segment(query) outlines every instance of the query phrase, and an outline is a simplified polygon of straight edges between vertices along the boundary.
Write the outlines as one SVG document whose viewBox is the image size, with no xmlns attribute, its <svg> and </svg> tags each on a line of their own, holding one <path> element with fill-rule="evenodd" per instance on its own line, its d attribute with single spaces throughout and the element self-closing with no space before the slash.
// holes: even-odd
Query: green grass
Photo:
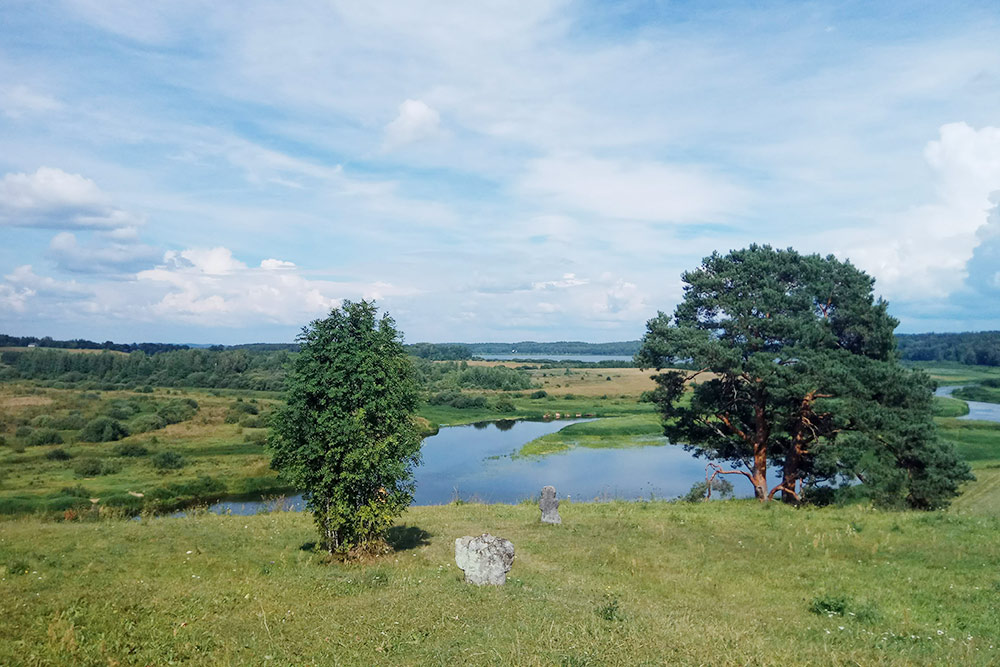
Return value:
<svg viewBox="0 0 1000 667">
<path fill-rule="evenodd" d="M 396 531 L 396 552 L 365 564 L 328 564 L 307 546 L 317 538 L 308 515 L 206 516 L 138 522 L 54 523 L 25 518 L 0 522 L 0 664 L 363 664 L 507 664 L 511 665 L 700 664 L 988 664 L 1000 661 L 1000 618 L 995 611 L 1000 582 L 997 516 L 875 512 L 857 507 L 795 510 L 776 504 L 762 508 L 750 500 L 699 504 L 638 503 L 562 504 L 563 526 L 542 526 L 535 507 L 470 505 L 411 508 Z M 464 584 L 454 564 L 454 538 L 487 530 L 514 541 L 517 556 L 506 586 L 479 588 Z"/>
<path fill-rule="evenodd" d="M 940 434 L 943 439 L 953 443 L 959 455 L 967 461 L 973 464 L 987 462 L 1000 462 L 1000 422 L 950 419 L 937 419 Z"/>
<path fill-rule="evenodd" d="M 1000 403 L 1000 388 L 973 385 L 959 388 L 954 391 L 953 396 L 964 400 L 971 401 L 995 403 Z"/>
<path fill-rule="evenodd" d="M 951 418 L 963 416 L 969 414 L 969 406 L 963 401 L 955 398 L 935 396 L 933 404 L 934 414 L 937 417 Z"/>
<path fill-rule="evenodd" d="M 990 378 L 1000 378 L 1000 367 L 968 365 L 951 362 L 906 362 L 907 366 L 924 370 L 942 385 L 953 385 L 964 384 Z"/>
<path fill-rule="evenodd" d="M 538 456 L 564 451 L 573 447 L 608 448 L 618 448 L 666 444 L 659 416 L 654 413 L 643 414 L 603 419 L 595 421 L 569 425 L 557 432 L 540 437 L 524 445 L 518 452 L 518 456 Z"/>
<path fill-rule="evenodd" d="M 270 458 L 260 438 L 267 431 L 223 423 L 225 415 L 234 403 L 232 396 L 216 396 L 209 391 L 156 390 L 155 399 L 163 401 L 192 397 L 200 406 L 198 412 L 189 420 L 113 442 L 93 443 L 74 441 L 77 431 L 64 431 L 65 444 L 29 447 L 17 452 L 19 440 L 14 434 L 17 426 L 40 416 L 61 417 L 77 411 L 88 418 L 107 410 L 114 400 L 136 398 L 148 400 L 149 395 L 126 392 L 88 392 L 40 388 L 21 383 L 3 385 L 0 395 L 0 429 L 13 447 L 0 447 L 0 514 L 30 512 L 61 512 L 75 505 L 67 500 L 62 488 L 82 485 L 101 507 L 110 498 L 120 499 L 132 494 L 155 495 L 167 487 L 175 489 L 197 484 L 201 478 L 209 477 L 223 484 L 223 490 L 212 495 L 280 492 L 287 489 L 269 468 Z M 93 458 L 110 463 L 117 473 L 81 478 L 74 469 L 80 460 Z M 152 462 L 155 454 L 176 453 L 187 462 L 182 469 L 165 471 L 156 469 Z M 149 450 L 146 456 L 117 456 L 116 448 L 129 444 L 139 445 Z M 70 460 L 52 460 L 47 456 L 53 449 L 61 449 L 70 455 Z M 261 400 L 257 404 L 262 408 L 274 406 L 274 401 Z M 207 496 L 192 496 L 189 500 L 205 500 Z"/>
</svg>

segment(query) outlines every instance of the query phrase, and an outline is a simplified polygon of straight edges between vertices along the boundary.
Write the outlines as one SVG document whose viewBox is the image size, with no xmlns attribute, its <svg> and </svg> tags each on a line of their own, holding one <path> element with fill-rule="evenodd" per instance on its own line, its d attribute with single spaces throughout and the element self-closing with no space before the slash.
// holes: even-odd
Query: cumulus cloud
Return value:
<svg viewBox="0 0 1000 667">
<path fill-rule="evenodd" d="M 197 248 L 166 252 L 162 264 L 137 274 L 138 288 L 144 296 L 158 290 L 164 294 L 158 301 L 146 304 L 148 312 L 154 316 L 168 320 L 211 326 L 237 326 L 264 322 L 272 324 L 302 324 L 327 312 L 345 298 L 377 298 L 412 293 L 412 289 L 398 288 L 388 283 L 348 283 L 309 279 L 292 262 L 271 258 L 263 260 L 258 267 L 251 267 L 234 257 L 227 247 Z"/>
<path fill-rule="evenodd" d="M 384 148 L 389 150 L 432 137 L 440 132 L 440 114 L 423 101 L 408 99 L 400 105 L 397 117 L 385 127 L 384 136 Z"/>
<path fill-rule="evenodd" d="M 566 155 L 551 156 L 531 161 L 520 181 L 519 188 L 522 192 L 555 206 L 586 212 L 607 218 L 670 222 L 704 222 L 731 214 L 746 202 L 746 196 L 740 188 L 700 167 L 668 164 L 662 162 L 600 159 L 584 155 Z"/>
<path fill-rule="evenodd" d="M 89 296 L 91 291 L 74 281 L 62 281 L 36 274 L 31 265 L 22 265 L 15 268 L 8 274 L 4 275 L 4 282 L 0 284 L 0 310 L 8 310 L 20 313 L 27 312 L 29 303 L 36 298 L 57 301 L 75 300 Z"/>
<path fill-rule="evenodd" d="M 871 227 L 853 232 L 840 231 L 834 243 L 840 252 L 877 277 L 880 291 L 900 300 L 925 301 L 943 299 L 961 288 L 968 275 L 968 264 L 986 234 L 991 193 L 1000 189 L 1000 128 L 988 126 L 978 130 L 963 122 L 942 125 L 938 138 L 927 144 L 923 155 L 934 174 L 936 201 L 879 219 Z"/>
<path fill-rule="evenodd" d="M 6 173 L 0 181 L 0 225 L 19 227 L 40 227 L 44 228 L 110 230 L 133 227 L 141 222 L 137 217 L 113 205 L 109 196 L 100 189 L 94 181 L 77 174 L 68 173 L 58 168 L 40 167 L 33 173 Z"/>
</svg>

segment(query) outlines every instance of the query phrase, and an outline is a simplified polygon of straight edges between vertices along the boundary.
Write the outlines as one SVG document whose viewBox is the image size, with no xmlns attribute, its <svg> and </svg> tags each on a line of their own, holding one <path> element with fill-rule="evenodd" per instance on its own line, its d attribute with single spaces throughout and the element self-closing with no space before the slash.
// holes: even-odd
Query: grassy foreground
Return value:
<svg viewBox="0 0 1000 667">
<path fill-rule="evenodd" d="M 775 504 L 762 508 L 750 500 L 698 504 L 640 503 L 562 504 L 563 526 L 541 526 L 536 507 L 467 505 L 411 508 L 394 533 L 395 553 L 366 564 L 328 564 L 310 547 L 315 535 L 307 514 L 279 513 L 248 517 L 204 515 L 181 519 L 55 523 L 25 517 L 0 522 L 0 664 L 456 664 L 988 664 L 1000 661 L 1000 617 L 995 610 L 1000 587 L 999 519 L 975 514 L 873 512 L 857 507 L 795 510 Z M 487 531 L 513 540 L 518 554 L 505 588 L 478 588 L 464 584 L 453 560 L 454 538 Z"/>
</svg>

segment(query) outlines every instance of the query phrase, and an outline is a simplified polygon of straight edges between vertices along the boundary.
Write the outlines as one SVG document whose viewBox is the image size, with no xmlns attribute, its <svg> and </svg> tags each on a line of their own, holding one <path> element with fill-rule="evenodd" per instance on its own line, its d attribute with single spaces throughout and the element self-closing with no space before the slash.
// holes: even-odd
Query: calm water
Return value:
<svg viewBox="0 0 1000 667">
<path fill-rule="evenodd" d="M 416 489 L 414 505 L 446 504 L 457 498 L 489 503 L 514 503 L 537 496 L 543 485 L 555 485 L 560 498 L 570 498 L 582 501 L 600 499 L 672 498 L 687 492 L 694 483 L 705 479 L 705 460 L 696 458 L 679 446 L 666 445 L 663 438 L 654 439 L 651 446 L 625 449 L 598 449 L 576 448 L 566 452 L 528 459 L 512 459 L 510 455 L 531 440 L 582 420 L 563 420 L 548 422 L 515 421 L 448 427 L 423 442 L 423 462 L 415 471 Z M 223 501 L 211 507 L 211 511 L 250 514 L 273 507 L 258 501 Z M 740 496 L 752 496 L 752 488 L 746 479 L 727 476 Z M 304 509 L 299 495 L 283 501 L 282 509 Z"/>
<path fill-rule="evenodd" d="M 525 354 L 514 353 L 510 354 L 483 354 L 475 355 L 487 360 L 509 361 L 516 359 L 535 360 L 539 361 L 548 360 L 557 362 L 564 361 L 578 361 L 589 362 L 612 361 L 632 361 L 634 357 L 627 355 L 590 355 L 586 354 L 574 355 L 534 354 Z"/>
<path fill-rule="evenodd" d="M 958 418 L 959 419 L 990 421 L 996 421 L 1000 422 L 1000 404 L 971 401 L 965 401 L 969 407 L 969 414 Z M 955 390 L 959 388 L 958 386 L 947 386 L 938 388 L 934 395 L 941 396 L 950 397 Z"/>
</svg>

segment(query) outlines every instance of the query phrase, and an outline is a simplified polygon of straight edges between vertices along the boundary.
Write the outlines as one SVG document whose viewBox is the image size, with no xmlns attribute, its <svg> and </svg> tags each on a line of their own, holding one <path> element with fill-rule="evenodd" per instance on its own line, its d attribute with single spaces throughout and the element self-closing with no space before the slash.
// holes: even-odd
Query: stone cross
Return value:
<svg viewBox="0 0 1000 667">
<path fill-rule="evenodd" d="M 552 486 L 544 486 L 541 491 L 541 498 L 539 504 L 541 511 L 541 522 L 552 524 L 561 524 L 561 518 L 558 512 L 559 501 L 556 495 L 556 489 Z"/>
<path fill-rule="evenodd" d="M 492 585 L 499 586 L 505 584 L 507 572 L 511 569 L 514 558 L 514 545 L 508 540 L 485 533 L 477 537 L 467 536 L 457 539 L 455 543 L 455 555 L 457 566 L 465 572 L 465 582 L 479 585 Z"/>
</svg>

